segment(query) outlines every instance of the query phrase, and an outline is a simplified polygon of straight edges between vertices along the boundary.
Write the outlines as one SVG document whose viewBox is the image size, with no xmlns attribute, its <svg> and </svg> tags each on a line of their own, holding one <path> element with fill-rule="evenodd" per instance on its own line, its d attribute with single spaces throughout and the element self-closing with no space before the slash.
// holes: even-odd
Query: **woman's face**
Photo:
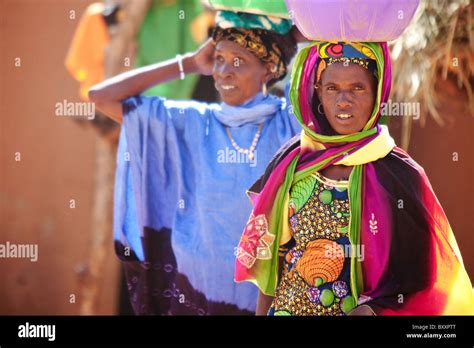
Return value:
<svg viewBox="0 0 474 348">
<path fill-rule="evenodd" d="M 355 64 L 346 64 L 340 62 L 328 66 L 322 73 L 316 89 L 326 117 L 330 125 L 335 132 L 339 134 L 349 134 L 361 131 L 366 124 L 373 110 L 376 94 L 376 82 L 375 78 L 370 71 Z"/>
<path fill-rule="evenodd" d="M 213 77 L 215 82 L 215 86 L 224 102 L 230 105 L 238 105 L 243 103 L 254 97 L 257 93 L 262 91 L 262 85 L 270 80 L 272 76 L 269 65 L 264 65 L 258 58 L 236 43 L 226 40 L 222 40 L 217 43 L 214 55 Z"/>
</svg>

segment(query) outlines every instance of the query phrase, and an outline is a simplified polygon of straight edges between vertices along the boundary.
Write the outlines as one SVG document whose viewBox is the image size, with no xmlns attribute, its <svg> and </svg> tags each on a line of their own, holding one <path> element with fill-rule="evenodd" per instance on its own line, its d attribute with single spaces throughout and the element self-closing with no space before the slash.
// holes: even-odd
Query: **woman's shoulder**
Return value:
<svg viewBox="0 0 474 348">
<path fill-rule="evenodd" d="M 380 166 L 386 167 L 396 171 L 402 174 L 406 173 L 407 174 L 412 173 L 425 174 L 423 167 L 418 163 L 405 151 L 397 146 L 395 146 L 389 154 L 383 158 L 377 161 Z"/>
<path fill-rule="evenodd" d="M 424 168 L 413 159 L 409 154 L 399 147 L 394 147 L 390 153 L 385 157 L 374 162 L 374 167 L 379 180 L 387 189 L 390 188 L 401 190 L 413 193 L 417 191 L 420 187 L 429 183 Z"/>
<path fill-rule="evenodd" d="M 214 110 L 219 106 L 215 103 L 209 103 L 201 101 L 191 100 L 174 100 L 162 98 L 163 99 L 163 103 L 166 108 L 172 109 L 183 110 L 181 109 L 195 111 L 201 114 Z"/>
<path fill-rule="evenodd" d="M 148 111 L 153 109 L 158 110 L 162 108 L 172 113 L 182 114 L 191 113 L 189 112 L 196 113 L 203 115 L 217 107 L 217 104 L 191 100 L 175 100 L 169 99 L 159 96 L 154 96 L 139 95 L 133 96 L 127 98 L 122 101 L 124 113 L 128 113 L 138 108 L 144 108 Z"/>
<path fill-rule="evenodd" d="M 290 105 L 289 100 L 286 95 L 278 93 L 275 94 L 273 93 L 269 95 L 269 99 L 270 97 L 277 106 L 278 104 L 278 110 L 276 111 L 284 112 L 288 112 Z"/>
</svg>

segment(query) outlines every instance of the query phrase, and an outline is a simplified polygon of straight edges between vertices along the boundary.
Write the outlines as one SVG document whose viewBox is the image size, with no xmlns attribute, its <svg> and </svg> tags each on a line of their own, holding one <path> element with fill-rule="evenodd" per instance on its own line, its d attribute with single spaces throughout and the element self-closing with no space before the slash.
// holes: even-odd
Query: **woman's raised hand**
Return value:
<svg viewBox="0 0 474 348">
<path fill-rule="evenodd" d="M 122 101 L 127 97 L 141 94 L 147 89 L 151 87 L 180 77 L 179 65 L 177 59 L 170 59 L 170 60 L 132 70 L 118 75 L 108 79 L 92 87 L 89 91 L 89 98 L 91 102 L 94 102 L 98 109 L 105 114 L 121 124 L 122 118 Z M 203 44 L 196 52 L 186 54 L 183 58 L 183 67 L 185 74 L 197 73 L 204 75 L 211 75 L 214 63 L 214 53 L 215 47 L 213 41 L 210 39 Z"/>
<path fill-rule="evenodd" d="M 212 39 L 208 39 L 201 47 L 196 50 L 192 56 L 193 58 L 196 70 L 196 73 L 203 75 L 212 75 L 212 72 L 214 64 L 214 58 L 215 44 Z"/>
</svg>

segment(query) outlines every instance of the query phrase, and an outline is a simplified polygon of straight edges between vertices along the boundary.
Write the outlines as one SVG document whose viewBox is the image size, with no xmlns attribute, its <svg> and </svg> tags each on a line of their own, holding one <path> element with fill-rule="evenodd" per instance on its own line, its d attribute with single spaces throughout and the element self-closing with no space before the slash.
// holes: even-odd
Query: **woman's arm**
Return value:
<svg viewBox="0 0 474 348">
<path fill-rule="evenodd" d="M 347 314 L 350 316 L 374 316 L 376 315 L 372 308 L 368 305 L 363 304 L 354 308 L 354 309 Z"/>
<path fill-rule="evenodd" d="M 268 311 L 273 301 L 274 297 L 266 295 L 259 290 L 258 296 L 257 300 L 256 315 L 260 315 L 265 316 L 268 314 Z M 285 255 L 287 251 L 283 252 L 279 255 L 278 272 L 278 279 L 281 280 L 283 267 L 284 263 L 284 253 Z"/>
<path fill-rule="evenodd" d="M 257 302 L 256 313 L 257 316 L 266 316 L 274 298 L 275 297 L 269 296 L 264 294 L 259 290 Z"/>
<path fill-rule="evenodd" d="M 97 109 L 119 123 L 122 123 L 122 101 L 128 97 L 141 94 L 144 91 L 153 86 L 172 80 L 179 78 L 180 74 L 179 67 L 177 58 L 147 66 L 123 73 L 104 81 L 92 87 L 89 91 L 89 98 L 91 102 L 94 102 Z M 209 76 L 212 72 L 214 45 L 210 38 L 206 43 L 199 48 L 196 52 L 184 55 L 183 60 L 183 66 L 185 74 L 198 73 Z"/>
</svg>

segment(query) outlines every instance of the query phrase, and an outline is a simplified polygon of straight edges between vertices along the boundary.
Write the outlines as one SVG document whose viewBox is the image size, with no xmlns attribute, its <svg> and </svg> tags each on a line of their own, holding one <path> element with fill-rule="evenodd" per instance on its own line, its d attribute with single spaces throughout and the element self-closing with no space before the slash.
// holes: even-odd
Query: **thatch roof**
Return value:
<svg viewBox="0 0 474 348">
<path fill-rule="evenodd" d="M 438 111 L 437 92 L 435 88 L 435 82 L 439 79 L 455 79 L 460 90 L 460 95 L 467 95 L 466 102 L 471 113 L 474 117 L 474 96 L 473 92 L 474 62 L 474 49 L 473 6 L 470 0 L 422 0 L 414 19 L 402 36 L 391 44 L 394 75 L 393 76 L 393 100 L 401 102 L 419 102 L 421 106 L 420 124 L 424 127 L 427 117 L 432 117 L 439 126 L 444 126 L 447 115 L 441 115 Z M 405 150 L 408 146 L 413 118 L 404 116 L 402 128 L 402 146 Z"/>
</svg>

